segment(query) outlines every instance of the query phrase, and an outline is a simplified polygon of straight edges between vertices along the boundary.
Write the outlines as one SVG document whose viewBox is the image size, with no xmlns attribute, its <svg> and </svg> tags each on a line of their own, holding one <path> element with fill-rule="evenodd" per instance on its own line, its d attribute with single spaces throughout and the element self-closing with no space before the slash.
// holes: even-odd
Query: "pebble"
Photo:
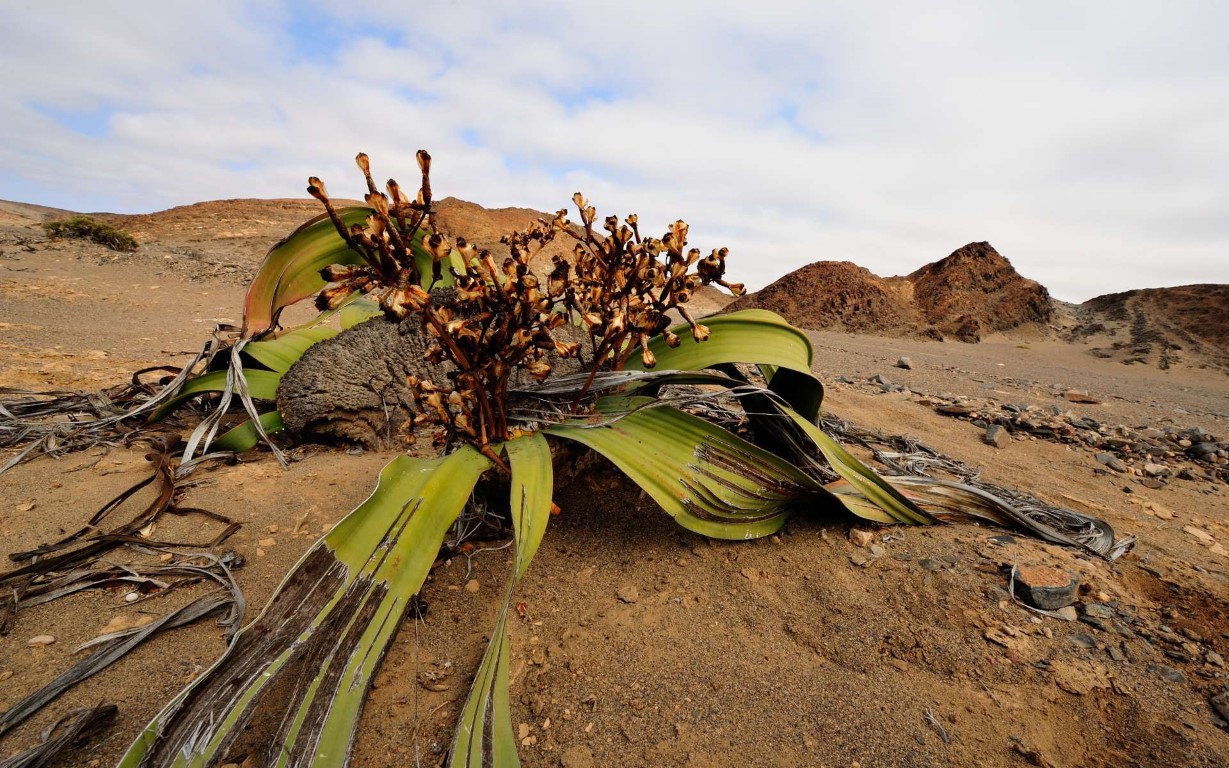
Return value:
<svg viewBox="0 0 1229 768">
<path fill-rule="evenodd" d="M 1083 606 L 1083 611 L 1084 615 L 1099 619 L 1111 619 L 1115 617 L 1116 613 L 1112 607 L 1101 603 L 1090 603 Z"/>
<path fill-rule="evenodd" d="M 870 546 L 874 540 L 875 534 L 871 531 L 863 529 L 852 529 L 849 534 L 850 541 L 856 546 L 864 548 Z"/>
<path fill-rule="evenodd" d="M 901 356 L 896 363 L 896 367 L 907 370 L 911 370 L 912 366 L 911 359 L 906 356 Z"/>
<path fill-rule="evenodd" d="M 258 541 L 258 546 L 265 548 L 271 547 L 276 545 L 277 543 L 276 539 L 269 537 L 268 538 L 264 538 Z"/>
<path fill-rule="evenodd" d="M 1116 647 L 1110 646 L 1108 649 L 1108 653 L 1113 660 L 1120 663 L 1126 661 L 1126 658 L 1122 651 Z"/>
<path fill-rule="evenodd" d="M 1177 683 L 1182 683 L 1186 681 L 1185 675 L 1180 671 L 1172 667 L 1162 664 L 1151 663 L 1146 666 L 1147 671 L 1157 675 L 1168 682 Z"/>
<path fill-rule="evenodd" d="M 986 427 L 985 431 L 982 437 L 982 442 L 1000 449 L 1005 448 L 1011 443 L 1011 435 L 1001 425 L 993 424 Z"/>
<path fill-rule="evenodd" d="M 31 647 L 38 647 L 50 645 L 56 642 L 56 637 L 49 635 L 38 635 L 32 637 L 27 640 L 27 645 Z"/>
<path fill-rule="evenodd" d="M 1225 667 L 1225 660 L 1220 654 L 1212 650 L 1207 650 L 1204 657 L 1206 663 L 1218 667 Z"/>
<path fill-rule="evenodd" d="M 1087 649 L 1094 649 L 1096 646 L 1096 640 L 1090 635 L 1086 633 L 1073 633 L 1068 639 L 1071 644 L 1077 647 Z"/>
<path fill-rule="evenodd" d="M 480 589 L 480 582 L 476 579 L 470 579 L 464 586 L 465 591 L 472 593 L 477 593 Z"/>
<path fill-rule="evenodd" d="M 1078 618 L 1078 613 L 1074 606 L 1066 606 L 1055 611 L 1054 613 L 1060 618 L 1069 622 L 1075 622 Z"/>
<path fill-rule="evenodd" d="M 634 585 L 627 584 L 620 587 L 617 591 L 617 598 L 622 602 L 630 604 L 635 603 L 640 599 L 638 588 Z"/>
<path fill-rule="evenodd" d="M 135 602 L 140 599 L 140 593 L 135 591 L 127 593 L 124 597 L 125 602 L 130 603 Z"/>
<path fill-rule="evenodd" d="M 1063 397 L 1069 402 L 1085 404 L 1099 404 L 1101 401 L 1084 390 L 1070 389 L 1063 392 Z"/>
</svg>

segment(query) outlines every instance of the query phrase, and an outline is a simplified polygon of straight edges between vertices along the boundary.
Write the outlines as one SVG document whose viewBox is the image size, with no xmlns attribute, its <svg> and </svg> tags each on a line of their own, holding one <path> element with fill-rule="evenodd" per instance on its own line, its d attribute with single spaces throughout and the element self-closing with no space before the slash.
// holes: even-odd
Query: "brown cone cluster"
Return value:
<svg viewBox="0 0 1229 768">
<path fill-rule="evenodd" d="M 697 248 L 687 248 L 688 225 L 680 220 L 671 225 L 661 238 L 641 236 L 636 215 L 603 219 L 603 235 L 594 230 L 598 213 L 579 192 L 573 198 L 582 224 L 569 222 L 566 210 L 502 239 L 509 253 L 501 260 L 458 237 L 454 243 L 431 227 L 430 155 L 417 152 L 422 178 L 419 194 L 411 201 L 391 178 L 382 193 L 375 186 L 366 154 L 356 156 L 368 186 L 367 203 L 374 211 L 362 225 L 347 226 L 330 201 L 322 181 L 312 176 L 307 190 L 322 203 L 344 241 L 363 258 L 360 265 L 330 265 L 320 273 L 329 283 L 317 299 L 322 308 L 335 308 L 357 292 L 369 294 L 391 316 L 418 315 L 432 343 L 425 356 L 430 363 L 448 363 L 447 383 L 414 378 L 409 382 L 420 410 L 414 425 L 437 425 L 487 451 L 491 442 L 509 437 L 507 403 L 509 386 L 518 370 L 539 382 L 551 374 L 551 356 L 582 359 L 591 374 L 603 369 L 619 369 L 637 351 L 648 368 L 656 364 L 648 342 L 661 333 L 671 347 L 682 341 L 668 330 L 670 309 L 686 320 L 697 343 L 707 340 L 710 330 L 690 316 L 685 306 L 700 286 L 714 283 L 742 296 L 743 286 L 725 282 L 727 248 L 715 249 L 705 258 Z M 530 255 L 561 234 L 576 240 L 570 257 L 553 257 L 551 272 L 542 280 L 530 267 Z M 591 343 L 586 355 L 579 343 L 558 338 L 555 333 L 568 323 L 583 327 Z M 434 290 L 451 282 L 456 290 Z M 587 384 L 575 401 L 582 401 Z"/>
</svg>

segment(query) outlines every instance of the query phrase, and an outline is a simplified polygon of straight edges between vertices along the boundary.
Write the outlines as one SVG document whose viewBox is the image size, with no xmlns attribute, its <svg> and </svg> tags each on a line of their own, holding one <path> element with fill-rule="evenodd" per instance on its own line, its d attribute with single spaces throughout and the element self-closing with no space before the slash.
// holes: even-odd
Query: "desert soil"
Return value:
<svg viewBox="0 0 1229 768">
<path fill-rule="evenodd" d="M 983 470 L 984 478 L 1108 520 L 1120 534 L 1140 537 L 1133 551 L 1114 564 L 1024 537 L 991 541 L 1003 531 L 973 526 L 874 529 L 877 555 L 851 541 L 852 520 L 798 515 L 779 536 L 751 543 L 712 542 L 684 531 L 611 472 L 595 470 L 557 493 L 561 509 L 517 595 L 526 612 L 513 623 L 513 711 L 528 766 L 1221 766 L 1229 764 L 1229 732 L 1209 701 L 1229 686 L 1229 554 L 1229 486 L 1203 480 L 1172 480 L 1157 490 L 1103 468 L 1088 451 L 1045 440 L 1015 439 L 1001 450 L 984 444 L 977 426 L 937 414 L 920 396 L 944 392 L 984 401 L 1052 406 L 1129 427 L 1200 427 L 1229 440 L 1229 376 L 1189 364 L 1162 370 L 1093 358 L 1082 347 L 1039 336 L 995 337 L 975 346 L 816 332 L 816 371 L 828 385 L 826 409 L 865 427 L 906 434 Z M 315 210 L 310 205 L 232 201 L 143 221 L 137 254 L 117 254 L 89 244 L 47 241 L 36 222 L 54 212 L 5 204 L 0 210 L 0 386 L 37 390 L 91 389 L 123 382 L 139 367 L 182 363 L 205 342 L 214 323 L 239 320 L 244 281 L 268 246 Z M 424 591 L 426 618 L 405 622 L 375 682 L 355 748 L 355 766 L 439 765 L 502 595 L 511 560 L 497 543 L 437 568 Z M 236 574 L 253 614 L 319 533 L 364 499 L 389 455 L 304 445 L 287 471 L 264 452 L 210 472 L 186 494 L 185 504 L 227 514 L 244 525 L 227 543 L 248 561 Z M 203 622 L 158 635 L 112 667 L 79 685 L 0 741 L 0 760 L 36 742 L 40 730 L 69 708 L 106 700 L 120 706 L 116 726 L 73 758 L 69 766 L 110 766 L 153 713 L 224 650 L 221 629 Z M 29 549 L 79 527 L 94 510 L 148 472 L 140 449 L 101 448 L 55 460 L 42 457 L 0 475 L 0 555 Z M 74 647 L 119 624 L 137 624 L 174 606 L 168 599 L 127 606 L 118 591 L 93 591 L 23 611 L 0 643 L 0 711 L 71 665 Z M 1080 604 L 1109 607 L 1101 624 L 1036 617 L 1008 599 L 1006 571 L 1012 565 L 1055 565 L 1082 576 Z M 172 517 L 158 531 L 167 539 L 209 540 L 217 526 L 198 517 Z M 1054 394 L 1069 387 L 1090 390 L 1101 403 L 1069 404 Z M 910 390 L 885 393 L 864 380 L 879 373 Z M 26 645 L 39 634 L 56 638 L 51 646 Z M 900 355 L 912 357 L 912 371 L 892 367 Z"/>
</svg>

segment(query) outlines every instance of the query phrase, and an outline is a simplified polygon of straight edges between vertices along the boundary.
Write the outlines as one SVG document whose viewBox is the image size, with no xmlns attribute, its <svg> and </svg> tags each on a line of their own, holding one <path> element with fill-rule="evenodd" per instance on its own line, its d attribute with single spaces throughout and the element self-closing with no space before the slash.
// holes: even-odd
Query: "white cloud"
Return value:
<svg viewBox="0 0 1229 768">
<path fill-rule="evenodd" d="M 1024 273 L 1073 301 L 1130 287 L 1229 281 L 1229 190 L 1229 50 L 1222 38 L 1229 9 L 1195 2 L 835 3 L 622 3 L 596 12 L 574 3 L 400 2 L 273 4 L 239 0 L 189 6 L 156 2 L 101 3 L 77 1 L 0 8 L 0 37 L 8 70 L 0 86 L 0 195 L 65 207 L 143 211 L 217 197 L 301 196 L 306 176 L 319 173 L 336 194 L 356 194 L 361 186 L 350 160 L 359 149 L 371 154 L 377 173 L 413 181 L 413 150 L 425 146 L 435 155 L 435 190 L 492 206 L 527 205 L 553 211 L 579 187 L 603 210 L 640 213 L 644 222 L 687 218 L 700 247 L 729 243 L 737 276 L 756 287 L 812 260 L 848 258 L 884 275 L 908 272 L 972 240 L 988 239 Z"/>
</svg>

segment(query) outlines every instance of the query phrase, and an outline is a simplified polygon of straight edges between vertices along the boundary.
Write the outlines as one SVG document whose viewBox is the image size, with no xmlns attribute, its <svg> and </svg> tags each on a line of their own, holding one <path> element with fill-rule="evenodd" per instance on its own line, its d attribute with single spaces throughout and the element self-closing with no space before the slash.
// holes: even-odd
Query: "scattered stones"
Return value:
<svg viewBox="0 0 1229 768">
<path fill-rule="evenodd" d="M 56 643 L 56 637 L 49 635 L 38 635 L 32 637 L 27 640 L 27 645 L 31 647 L 43 647 Z"/>
<path fill-rule="evenodd" d="M 1074 602 L 1080 581 L 1078 575 L 1072 574 L 1062 569 L 1044 566 L 1026 566 L 1015 569 L 1014 587 L 1020 598 L 1029 605 L 1044 610 L 1055 611 L 1070 605 Z"/>
<path fill-rule="evenodd" d="M 903 356 L 898 359 L 895 365 L 895 367 L 907 370 L 912 370 L 912 365 L 911 360 L 908 356 Z"/>
<path fill-rule="evenodd" d="M 1008 431 L 998 424 L 993 424 L 986 427 L 982 439 L 984 443 L 988 444 L 1000 449 L 1005 448 L 1012 441 Z"/>
</svg>

